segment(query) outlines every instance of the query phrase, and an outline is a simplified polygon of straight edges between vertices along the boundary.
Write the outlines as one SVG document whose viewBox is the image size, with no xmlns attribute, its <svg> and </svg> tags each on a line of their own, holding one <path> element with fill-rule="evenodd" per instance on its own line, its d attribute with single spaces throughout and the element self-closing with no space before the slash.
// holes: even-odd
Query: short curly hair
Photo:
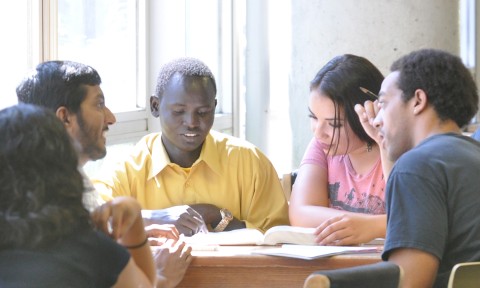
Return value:
<svg viewBox="0 0 480 288">
<path fill-rule="evenodd" d="M 90 228 L 91 226 L 89 214 L 82 204 L 83 179 L 78 169 L 78 155 L 63 124 L 54 113 L 46 108 L 29 104 L 21 104 L 0 110 L 0 250 L 5 249 L 19 248 L 36 249 L 50 246 L 63 239 Z"/>
<path fill-rule="evenodd" d="M 155 96 L 161 98 L 168 84 L 171 79 L 175 74 L 179 74 L 183 76 L 191 76 L 206 77 L 210 79 L 212 83 L 216 93 L 216 84 L 214 76 L 210 69 L 201 61 L 195 58 L 187 57 L 183 57 L 174 60 L 162 66 L 158 75 Z"/>
<path fill-rule="evenodd" d="M 462 62 L 460 58 L 444 51 L 433 49 L 422 49 L 411 53 L 402 57 L 393 63 L 391 67 L 392 72 L 399 71 L 398 85 L 399 89 L 403 91 L 402 99 L 406 102 L 413 97 L 415 90 L 420 89 L 427 93 L 428 101 L 433 106 L 439 117 L 443 121 L 450 119 L 456 122 L 459 127 L 462 127 L 469 123 L 476 113 L 478 109 L 478 96 L 476 84 L 471 74 Z"/>
</svg>

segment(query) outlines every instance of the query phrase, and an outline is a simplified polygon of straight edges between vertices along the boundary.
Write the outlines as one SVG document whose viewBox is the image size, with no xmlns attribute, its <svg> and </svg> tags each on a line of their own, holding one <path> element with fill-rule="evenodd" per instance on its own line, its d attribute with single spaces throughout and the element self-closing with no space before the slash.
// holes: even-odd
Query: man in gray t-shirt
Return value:
<svg viewBox="0 0 480 288">
<path fill-rule="evenodd" d="M 480 261 L 480 177 L 480 145 L 469 137 L 463 136 L 461 128 L 467 124 L 477 112 L 478 102 L 477 88 L 471 74 L 458 57 L 440 50 L 426 49 L 413 52 L 393 62 L 390 73 L 382 83 L 378 103 L 366 102 L 364 106 L 358 105 L 356 109 L 365 129 L 383 147 L 384 175 L 389 175 L 386 188 L 387 234 L 382 258 L 400 265 L 404 272 L 403 282 L 406 287 L 446 287 L 452 267 L 457 263 L 469 261 Z M 391 161 L 393 169 L 388 168 Z"/>
</svg>

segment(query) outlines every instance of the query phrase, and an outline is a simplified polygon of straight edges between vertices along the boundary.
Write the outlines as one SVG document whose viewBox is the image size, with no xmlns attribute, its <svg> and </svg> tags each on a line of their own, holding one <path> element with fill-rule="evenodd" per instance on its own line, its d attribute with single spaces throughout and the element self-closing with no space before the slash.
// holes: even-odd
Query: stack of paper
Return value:
<svg viewBox="0 0 480 288">
<path fill-rule="evenodd" d="M 381 252 L 381 249 L 377 247 L 343 246 L 323 246 L 301 245 L 295 245 L 285 244 L 278 248 L 274 248 L 257 250 L 252 251 L 253 254 L 261 254 L 266 255 L 287 257 L 303 259 L 308 260 L 342 254 L 374 253 Z"/>
</svg>

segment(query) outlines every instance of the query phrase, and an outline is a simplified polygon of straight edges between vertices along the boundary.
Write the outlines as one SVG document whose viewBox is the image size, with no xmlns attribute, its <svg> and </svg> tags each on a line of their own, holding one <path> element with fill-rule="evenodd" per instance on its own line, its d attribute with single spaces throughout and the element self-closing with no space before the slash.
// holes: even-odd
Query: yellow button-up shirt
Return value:
<svg viewBox="0 0 480 288">
<path fill-rule="evenodd" d="M 279 225 L 288 225 L 288 205 L 277 174 L 273 166 L 266 156 L 255 146 L 243 140 L 217 132 L 211 131 L 204 142 L 200 156 L 195 162 L 188 173 L 175 163 L 171 163 L 161 140 L 161 133 L 153 133 L 142 138 L 125 161 L 119 162 L 112 174 L 108 174 L 101 178 L 93 180 L 95 186 L 105 198 L 120 196 L 131 196 L 137 199 L 144 209 L 155 210 L 174 206 L 206 203 L 230 210 L 235 217 L 246 223 L 247 228 L 256 228 L 264 232 L 271 227 Z"/>
</svg>

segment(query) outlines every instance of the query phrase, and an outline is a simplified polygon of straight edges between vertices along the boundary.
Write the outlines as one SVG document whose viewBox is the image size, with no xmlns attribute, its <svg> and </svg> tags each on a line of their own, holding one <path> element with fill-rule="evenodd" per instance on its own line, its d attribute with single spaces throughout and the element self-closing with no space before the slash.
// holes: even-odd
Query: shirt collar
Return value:
<svg viewBox="0 0 480 288">
<path fill-rule="evenodd" d="M 192 167 L 197 165 L 203 162 L 204 163 L 217 174 L 221 174 L 220 156 L 215 146 L 217 146 L 211 131 L 207 136 L 204 142 L 201 153 L 199 157 L 194 163 Z M 154 145 L 152 145 L 151 156 L 151 168 L 148 177 L 149 180 L 153 178 L 169 165 L 176 165 L 171 162 L 163 144 L 161 140 L 161 133 L 159 133 L 157 141 L 154 141 Z"/>
</svg>

